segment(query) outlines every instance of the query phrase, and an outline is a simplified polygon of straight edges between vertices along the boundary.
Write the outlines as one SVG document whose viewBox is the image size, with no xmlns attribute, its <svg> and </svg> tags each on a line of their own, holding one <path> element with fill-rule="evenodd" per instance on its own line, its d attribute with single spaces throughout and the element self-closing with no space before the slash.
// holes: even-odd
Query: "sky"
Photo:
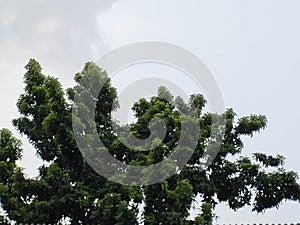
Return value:
<svg viewBox="0 0 300 225">
<path fill-rule="evenodd" d="M 36 173 L 36 169 L 41 162 L 36 159 L 34 152 L 24 137 L 20 137 L 11 125 L 11 120 L 19 116 L 15 104 L 23 89 L 23 81 L 24 67 L 30 58 L 36 58 L 41 64 L 45 73 L 59 78 L 65 88 L 73 84 L 73 75 L 82 69 L 86 61 L 96 61 L 99 57 L 113 49 L 126 44 L 143 41 L 160 41 L 178 45 L 197 55 L 211 70 L 220 88 L 226 108 L 232 107 L 239 116 L 254 114 L 265 114 L 268 119 L 268 127 L 260 133 L 245 139 L 244 155 L 249 155 L 254 152 L 264 152 L 270 154 L 283 154 L 286 158 L 286 168 L 300 173 L 298 138 L 300 121 L 300 90 L 298 86 L 300 82 L 300 13 L 300 2 L 296 0 L 257 0 L 247 1 L 243 0 L 209 1 L 197 0 L 191 1 L 167 0 L 163 1 L 129 0 L 113 1 L 109 0 L 73 1 L 41 1 L 35 0 L 21 1 L 0 1 L 0 100 L 2 108 L 2 114 L 0 118 L 0 128 L 8 127 L 24 141 L 24 149 L 23 160 L 20 164 L 30 177 Z M 286 223 L 299 222 L 300 203 L 286 202 L 277 209 L 268 210 L 262 215 L 251 212 L 249 206 L 232 213 L 224 203 L 217 207 L 216 213 L 219 217 L 216 223 Z M 171 70 L 157 66 L 152 68 L 148 66 L 146 71 L 161 75 L 171 80 L 172 76 L 166 77 Z M 121 73 L 113 82 L 121 88 L 128 83 L 128 78 L 122 79 Z M 123 77 L 134 73 L 138 74 L 146 70 L 136 67 L 123 72 Z M 189 83 L 184 80 L 180 84 L 185 88 L 189 88 Z"/>
</svg>

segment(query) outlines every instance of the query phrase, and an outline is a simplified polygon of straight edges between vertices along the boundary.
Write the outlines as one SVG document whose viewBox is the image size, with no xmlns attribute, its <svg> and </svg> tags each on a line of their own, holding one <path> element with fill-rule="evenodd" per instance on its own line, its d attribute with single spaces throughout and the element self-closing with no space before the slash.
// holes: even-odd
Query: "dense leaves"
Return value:
<svg viewBox="0 0 300 225">
<path fill-rule="evenodd" d="M 284 170 L 284 156 L 269 156 L 262 153 L 255 153 L 252 158 L 240 156 L 244 145 L 241 139 L 243 135 L 252 136 L 266 127 L 267 121 L 264 115 L 252 115 L 236 119 L 236 115 L 232 109 L 228 109 L 224 114 L 203 113 L 206 101 L 202 95 L 198 94 L 191 95 L 187 103 L 180 97 L 175 97 L 164 87 L 159 87 L 157 96 L 146 99 L 141 99 L 132 106 L 136 120 L 135 123 L 122 126 L 112 119 L 111 112 L 118 106 L 116 89 L 112 87 L 108 75 L 92 62 L 86 63 L 82 71 L 75 75 L 76 86 L 64 92 L 58 80 L 42 74 L 42 69 L 38 62 L 32 59 L 26 66 L 26 72 L 24 78 L 25 88 L 17 103 L 20 116 L 12 122 L 19 132 L 27 137 L 36 150 L 37 155 L 46 163 L 39 168 L 39 175 L 29 180 L 15 162 L 20 159 L 22 153 L 21 144 L 7 128 L 0 131 L 0 203 L 7 216 L 0 216 L 0 224 L 10 224 L 7 219 L 21 223 L 59 223 L 66 222 L 76 224 L 137 224 L 142 220 L 145 225 L 170 224 L 211 224 L 214 217 L 213 211 L 217 203 L 227 202 L 231 209 L 236 210 L 246 205 L 252 205 L 254 211 L 261 212 L 269 208 L 278 207 L 283 200 L 300 200 L 300 189 L 296 172 Z M 188 115 L 195 115 L 200 127 L 196 148 L 192 157 L 186 165 L 173 176 L 162 182 L 147 186 L 132 187 L 113 183 L 98 174 L 87 164 L 77 146 L 72 125 L 72 112 L 73 106 L 82 113 L 90 113 L 84 105 L 74 105 L 74 96 L 79 93 L 84 100 L 96 99 L 95 120 L 99 137 L 111 154 L 119 160 L 132 165 L 149 165 L 162 161 L 172 153 L 181 136 L 182 121 L 196 122 Z M 156 131 L 153 118 L 161 118 L 165 123 L 165 136 L 162 140 L 154 139 L 142 146 L 131 148 L 128 141 L 135 137 L 146 139 Z M 207 158 L 204 164 L 203 159 L 210 148 L 213 139 L 220 148 L 213 159 Z M 89 130 L 92 121 L 77 120 L 83 131 Z M 102 88 L 100 93 L 93 92 L 88 84 L 98 82 Z M 190 209 L 195 205 L 196 216 L 193 221 L 188 221 Z M 193 136 L 188 136 L 183 139 L 187 142 L 195 141 Z M 151 177 L 151 172 L 141 171 Z M 122 179 L 131 179 L 125 175 Z"/>
</svg>

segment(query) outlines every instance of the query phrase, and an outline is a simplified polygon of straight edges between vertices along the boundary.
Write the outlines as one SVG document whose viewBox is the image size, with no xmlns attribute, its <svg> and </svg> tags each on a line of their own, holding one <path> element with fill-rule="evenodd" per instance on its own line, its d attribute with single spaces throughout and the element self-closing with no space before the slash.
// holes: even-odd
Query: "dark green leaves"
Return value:
<svg viewBox="0 0 300 225">
<path fill-rule="evenodd" d="M 211 224 L 215 216 L 213 211 L 217 203 L 224 201 L 234 210 L 252 204 L 255 211 L 261 212 L 269 208 L 278 207 L 283 200 L 300 201 L 300 188 L 297 173 L 283 169 L 284 156 L 268 156 L 262 153 L 255 153 L 252 158 L 239 156 L 243 148 L 242 135 L 251 135 L 265 128 L 267 123 L 266 117 L 261 115 L 251 115 L 237 119 L 233 109 L 229 109 L 223 114 L 203 113 L 206 102 L 202 94 L 191 95 L 187 103 L 179 96 L 173 96 L 166 87 L 159 87 L 157 95 L 148 99 L 141 99 L 132 106 L 136 120 L 134 124 L 121 125 L 112 120 L 111 112 L 118 107 L 117 92 L 106 73 L 95 64 L 91 62 L 86 63 L 82 71 L 75 75 L 76 85 L 64 92 L 58 80 L 42 74 L 42 68 L 36 60 L 31 59 L 27 65 L 24 77 L 25 88 L 17 103 L 21 116 L 13 121 L 14 126 L 27 137 L 36 150 L 37 155 L 49 164 L 40 167 L 38 177 L 29 180 L 16 164 L 22 153 L 20 141 L 13 137 L 11 132 L 6 129 L 0 130 L 0 202 L 9 218 L 19 223 L 58 223 L 66 218 L 72 224 L 93 224 L 97 225 L 118 224 L 138 224 L 139 208 L 143 208 L 142 219 L 145 225 Z M 129 187 L 110 182 L 92 169 L 84 159 L 75 141 L 72 121 L 72 109 L 83 115 L 90 114 L 95 116 L 91 119 L 86 117 L 84 122 L 75 116 L 73 120 L 79 128 L 77 132 L 95 141 L 88 133 L 95 123 L 99 137 L 111 154 L 120 161 L 132 165 L 141 165 L 145 166 L 160 162 L 172 154 L 181 139 L 185 143 L 186 151 L 195 151 L 188 163 L 180 170 L 172 164 L 160 173 L 164 174 L 174 170 L 176 174 L 162 182 L 146 186 Z M 144 140 L 152 134 L 165 129 L 166 135 L 162 138 L 155 138 L 149 142 L 135 148 L 128 147 L 129 137 L 135 137 Z M 182 135 L 184 125 L 189 129 L 194 128 L 199 122 L 200 126 L 195 150 L 188 147 L 195 139 L 194 135 Z M 196 195 L 200 197 L 201 208 L 196 207 L 198 216 L 192 221 L 188 221 L 189 211 L 196 199 Z M 139 172 L 148 178 L 154 176 L 151 170 L 144 169 Z M 75 96 L 79 96 L 86 104 L 74 104 Z M 88 105 L 97 102 L 95 112 L 90 112 Z M 4 216 L 0 216 L 0 224 L 10 224 Z M 153 121 L 154 117 L 164 121 L 162 127 Z M 119 179 L 133 179 L 125 174 Z M 101 87 L 101 91 L 93 88 L 90 84 Z M 206 152 L 215 153 L 212 157 Z"/>
<path fill-rule="evenodd" d="M 252 136 L 254 132 L 257 132 L 265 128 L 267 124 L 267 120 L 265 116 L 261 115 L 250 115 L 252 116 L 243 117 L 238 120 L 238 123 L 235 129 L 238 134 L 249 135 L 251 135 Z"/>
</svg>

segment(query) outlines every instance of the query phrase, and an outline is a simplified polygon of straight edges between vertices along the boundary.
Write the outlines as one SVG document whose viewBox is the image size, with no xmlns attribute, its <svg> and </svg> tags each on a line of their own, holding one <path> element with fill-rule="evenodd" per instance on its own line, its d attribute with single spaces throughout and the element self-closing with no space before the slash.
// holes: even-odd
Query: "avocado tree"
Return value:
<svg viewBox="0 0 300 225">
<path fill-rule="evenodd" d="M 41 67 L 36 60 L 31 59 L 27 65 L 24 77 L 25 88 L 17 103 L 20 114 L 19 118 L 13 120 L 13 124 L 19 132 L 27 137 L 35 149 L 37 156 L 46 163 L 39 168 L 39 175 L 35 178 L 27 178 L 22 170 L 15 162 L 21 158 L 22 152 L 21 144 L 7 128 L 0 131 L 0 202 L 6 216 L 0 218 L 0 224 L 10 223 L 6 219 L 20 223 L 49 223 L 58 224 L 64 221 L 73 224 L 138 224 L 142 221 L 145 225 L 168 224 L 211 224 L 214 218 L 214 207 L 221 202 L 227 202 L 231 209 L 235 210 L 251 204 L 254 211 L 261 212 L 269 208 L 278 207 L 283 200 L 300 200 L 300 187 L 297 181 L 297 174 L 292 171 L 286 171 L 283 166 L 284 157 L 279 155 L 271 156 L 256 152 L 252 157 L 242 157 L 243 144 L 241 137 L 245 135 L 251 136 L 265 128 L 267 123 L 266 117 L 261 115 L 251 115 L 237 119 L 233 109 L 228 109 L 221 115 L 203 112 L 206 102 L 203 96 L 199 94 L 191 95 L 188 103 L 181 98 L 173 96 L 166 88 L 160 87 L 157 94 L 149 99 L 141 99 L 131 107 L 137 122 L 122 126 L 112 119 L 112 112 L 117 106 L 117 91 L 112 86 L 107 74 L 94 63 L 88 62 L 80 73 L 75 74 L 76 85 L 65 92 L 57 79 L 43 75 Z M 192 156 L 183 168 L 177 170 L 174 175 L 160 182 L 149 185 L 128 186 L 113 182 L 97 173 L 88 163 L 76 143 L 72 120 L 72 110 L 86 111 L 85 105 L 74 104 L 75 95 L 83 97 L 87 96 L 97 100 L 94 119 L 99 137 L 111 155 L 120 161 L 130 165 L 138 165 L 145 166 L 158 163 L 170 155 L 181 137 L 182 115 L 186 115 L 185 120 L 194 123 L 188 116 L 192 114 L 199 124 L 197 143 Z M 139 146 L 138 150 L 125 143 L 133 136 L 143 140 L 151 135 L 151 122 L 155 117 L 165 121 L 166 136 L 161 141 L 155 139 L 146 144 L 152 146 L 148 152 L 149 146 Z M 213 134 L 218 136 L 218 151 L 207 164 L 203 163 L 203 158 L 215 136 L 212 136 L 212 130 L 218 130 Z M 93 93 L 83 80 L 94 82 L 103 81 L 101 92 Z M 196 197 L 200 199 L 198 213 L 192 221 L 188 219 L 190 209 L 196 201 Z M 83 126 L 81 135 L 88 136 L 90 121 L 83 121 L 79 117 L 77 123 Z M 194 137 L 186 136 L 183 141 L 191 142 Z M 119 179 L 130 179 L 126 174 Z M 95 158 L 97 158 L 97 149 L 94 149 Z M 152 174 L 141 170 L 148 176 Z"/>
</svg>

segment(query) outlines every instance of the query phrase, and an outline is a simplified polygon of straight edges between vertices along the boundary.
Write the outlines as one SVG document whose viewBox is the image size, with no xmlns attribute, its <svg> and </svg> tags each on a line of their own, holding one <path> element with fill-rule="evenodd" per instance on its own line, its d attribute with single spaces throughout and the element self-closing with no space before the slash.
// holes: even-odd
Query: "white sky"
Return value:
<svg viewBox="0 0 300 225">
<path fill-rule="evenodd" d="M 239 116 L 253 114 L 265 114 L 269 121 L 267 129 L 254 137 L 245 139 L 246 147 L 243 154 L 248 155 L 252 152 L 264 152 L 272 154 L 283 154 L 286 158 L 286 168 L 300 172 L 298 139 L 300 120 L 300 91 L 298 87 L 300 82 L 300 41 L 300 2 L 296 0 L 279 1 L 273 0 L 256 0 L 248 1 L 242 0 L 212 1 L 192 0 L 186 1 L 170 0 L 160 1 L 156 0 L 88 1 L 83 2 L 75 1 L 44 1 L 30 0 L 26 1 L 0 1 L 0 101 L 3 109 L 0 119 L 0 127 L 12 128 L 10 121 L 18 116 L 15 104 L 23 86 L 22 79 L 25 65 L 32 56 L 41 63 L 45 73 L 59 77 L 65 87 L 71 86 L 74 73 L 80 71 L 86 61 L 97 60 L 99 56 L 113 48 L 133 42 L 148 40 L 164 41 L 181 46 L 196 54 L 212 71 L 222 92 L 226 107 L 233 107 Z M 218 206 L 216 214 L 220 217 L 217 223 L 284 223 L 299 222 L 300 203 L 286 202 L 278 209 L 267 210 L 264 215 L 257 215 L 247 208 L 235 212 L 229 211 L 225 205 Z M 33 175 L 39 163 L 29 145 L 25 142 L 24 159 L 21 164 L 29 175 Z"/>
</svg>

